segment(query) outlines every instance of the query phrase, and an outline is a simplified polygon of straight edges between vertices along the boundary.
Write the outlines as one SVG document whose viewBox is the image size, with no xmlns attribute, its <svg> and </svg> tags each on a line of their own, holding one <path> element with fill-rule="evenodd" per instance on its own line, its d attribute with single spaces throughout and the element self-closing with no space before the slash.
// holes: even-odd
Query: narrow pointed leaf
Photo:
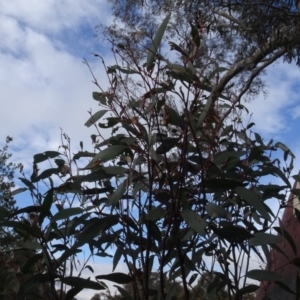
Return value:
<svg viewBox="0 0 300 300">
<path fill-rule="evenodd" d="M 82 288 L 97 290 L 101 290 L 106 288 L 105 287 L 99 283 L 86 279 L 78 277 L 74 277 L 70 276 L 71 277 L 66 277 L 61 279 L 61 280 L 64 284 L 69 285 L 75 287 L 76 285 L 76 287 L 80 286 Z"/>
<path fill-rule="evenodd" d="M 99 275 L 94 277 L 98 280 L 99 279 L 105 280 L 112 281 L 119 284 L 126 284 L 132 282 L 134 279 L 130 276 L 123 273 L 121 273 L 115 272 L 117 273 L 113 273 L 105 275 Z"/>
<path fill-rule="evenodd" d="M 41 206 L 41 211 L 39 217 L 39 224 L 41 225 L 43 222 L 45 217 L 50 214 L 50 210 L 53 202 L 53 189 L 50 189 L 47 194 Z"/>
<path fill-rule="evenodd" d="M 181 215 L 185 221 L 189 224 L 192 229 L 198 233 L 204 236 L 206 234 L 206 230 L 205 229 L 207 225 L 203 218 L 195 212 L 194 212 L 190 210 L 183 210 L 181 213 Z"/>
<path fill-rule="evenodd" d="M 249 239 L 249 245 L 252 246 L 259 246 L 269 244 L 276 244 L 282 242 L 282 238 L 279 236 L 274 235 L 262 232 L 257 232 L 259 233 L 254 233 L 254 237 Z"/>
<path fill-rule="evenodd" d="M 264 218 L 269 221 L 271 221 L 270 215 L 269 215 L 267 210 L 264 205 L 263 201 L 260 199 L 258 195 L 248 189 L 247 189 L 244 187 L 236 187 L 235 190 L 236 193 L 244 200 L 249 204 L 255 208 L 262 216 Z"/>
<path fill-rule="evenodd" d="M 94 114 L 88 119 L 84 125 L 88 127 L 89 127 L 102 118 L 108 110 L 101 110 L 99 111 Z"/>
<path fill-rule="evenodd" d="M 117 204 L 120 199 L 122 199 L 123 195 L 124 195 L 126 188 L 126 180 L 124 180 L 118 187 L 114 193 L 110 196 L 107 202 L 107 204 L 108 206 Z"/>
<path fill-rule="evenodd" d="M 34 158 L 34 163 L 39 163 L 44 161 L 50 158 L 54 158 L 62 154 L 56 151 L 45 151 L 45 152 L 34 155 L 33 160 Z"/>
<path fill-rule="evenodd" d="M 107 148 L 101 151 L 93 157 L 93 158 L 90 162 L 86 167 L 87 168 L 94 166 L 94 164 L 98 161 L 105 162 L 114 159 L 119 155 L 123 153 L 129 147 L 122 145 L 114 145 L 112 146 Z"/>
<path fill-rule="evenodd" d="M 248 272 L 247 271 L 246 277 L 256 280 L 261 281 L 281 281 L 282 279 L 282 277 L 274 272 L 265 270 L 260 270 L 256 269 L 258 270 L 252 270 Z"/>
<path fill-rule="evenodd" d="M 167 27 L 171 14 L 168 14 L 166 18 L 164 19 L 157 32 L 154 38 L 151 46 L 148 52 L 147 59 L 147 71 L 151 70 L 153 67 L 154 62 L 156 53 L 159 47 L 163 36 Z"/>
</svg>

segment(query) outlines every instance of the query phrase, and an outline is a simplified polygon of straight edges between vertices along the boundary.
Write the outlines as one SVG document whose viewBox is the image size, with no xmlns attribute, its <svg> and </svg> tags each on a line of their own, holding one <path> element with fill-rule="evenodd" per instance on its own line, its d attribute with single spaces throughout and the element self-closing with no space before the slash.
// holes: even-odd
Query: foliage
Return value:
<svg viewBox="0 0 300 300">
<path fill-rule="evenodd" d="M 57 152 L 50 150 L 34 155 L 32 176 L 28 178 L 24 174 L 23 180 L 36 204 L 14 211 L 13 215 L 2 217 L 1 226 L 12 228 L 22 236 L 20 248 L 34 251 L 21 268 L 22 274 L 28 276 L 27 280 L 20 283 L 17 299 L 33 296 L 43 298 L 45 290 L 39 287 L 46 283 L 54 299 L 63 298 L 56 293 L 56 288 L 67 292 L 65 299 L 71 299 L 83 289 L 106 290 L 104 279 L 118 284 L 117 290 L 125 299 L 172 299 L 182 284 L 183 299 L 192 299 L 203 295 L 202 287 L 193 295 L 193 284 L 196 279 L 212 274 L 206 281 L 208 297 L 217 297 L 220 291 L 230 299 L 240 299 L 258 288 L 254 285 L 248 286 L 248 279 L 269 280 L 280 280 L 274 272 L 265 273 L 260 270 L 250 270 L 250 256 L 255 255 L 267 262 L 269 248 L 283 239 L 271 232 L 278 214 L 268 200 L 277 201 L 280 207 L 284 207 L 287 193 L 291 187 L 288 179 L 293 166 L 294 154 L 282 143 L 266 142 L 253 129 L 253 123 L 243 121 L 248 109 L 240 103 L 243 90 L 237 94 L 229 82 L 246 70 L 245 62 L 237 63 L 238 71 L 224 67 L 222 59 L 213 56 L 207 59 L 205 64 L 198 64 L 200 31 L 190 24 L 190 51 L 173 42 L 169 44 L 183 55 L 179 62 L 163 56 L 158 52 L 170 19 L 168 14 L 161 23 L 149 47 L 142 55 L 121 45 L 113 49 L 116 64 L 108 67 L 101 58 L 111 86 L 106 90 L 94 79 L 99 91 L 93 93 L 93 98 L 100 103 L 101 110 L 91 115 L 85 125 L 96 130 L 91 136 L 95 151 L 85 151 L 81 142 L 79 152 L 72 155 L 70 138 L 62 133 L 62 144 Z M 93 267 L 87 264 L 89 259 L 78 265 L 79 255 L 87 244 L 91 256 L 111 257 L 108 249 L 113 247 L 112 274 L 95 274 L 95 279 L 83 278 L 82 273 L 85 268 L 94 273 Z M 124 262 L 129 270 L 127 274 L 114 271 L 120 262 Z M 284 163 L 273 155 L 276 150 L 284 151 Z M 256 64 L 265 63 L 264 59 L 272 53 L 264 52 L 267 56 L 258 55 Z M 151 285 L 153 272 L 159 276 L 156 285 Z M 131 285 L 131 290 L 122 289 L 122 284 Z M 47 160 L 51 167 L 45 169 Z M 244 83 L 247 92 L 250 87 Z M 273 183 L 267 184 L 265 178 Z"/>
<path fill-rule="evenodd" d="M 108 0 L 112 5 L 112 10 L 115 18 L 112 24 L 98 26 L 98 33 L 116 46 L 120 46 L 126 49 L 125 53 L 136 52 L 135 59 L 139 58 L 143 60 L 146 55 L 144 48 L 148 49 L 162 19 L 168 14 L 172 15 L 166 31 L 166 38 L 170 41 L 171 49 L 177 53 L 179 58 L 185 66 L 191 59 L 195 67 L 201 68 L 203 74 L 208 76 L 217 64 L 228 69 L 227 74 L 219 84 L 219 90 L 223 90 L 228 87 L 228 82 L 235 85 L 229 89 L 236 94 L 235 98 L 239 100 L 246 95 L 248 99 L 255 98 L 264 87 L 264 83 L 259 75 L 271 64 L 281 57 L 287 62 L 295 61 L 300 65 L 300 52 L 299 13 L 296 1 L 292 0 L 248 0 L 244 1 L 234 0 L 195 0 L 191 1 L 155 0 L 140 1 L 132 0 Z M 190 35 L 191 30 L 199 35 Z M 125 56 L 130 62 L 130 55 Z M 176 39 L 176 44 L 172 43 Z"/>
</svg>

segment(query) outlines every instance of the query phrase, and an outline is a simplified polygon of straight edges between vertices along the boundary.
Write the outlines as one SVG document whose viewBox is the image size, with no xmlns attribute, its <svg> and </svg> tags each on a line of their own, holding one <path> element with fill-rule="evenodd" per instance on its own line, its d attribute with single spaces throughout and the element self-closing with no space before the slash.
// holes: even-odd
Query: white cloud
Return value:
<svg viewBox="0 0 300 300">
<path fill-rule="evenodd" d="M 62 30 L 68 28 L 78 28 L 79 25 L 86 24 L 98 25 L 94 23 L 97 19 L 104 21 L 109 16 L 106 1 L 93 1 L 89 0 L 87 1 L 73 0 L 51 1 L 27 0 L 29 1 L 16 0 L 12 1 L 2 1 L 0 5 L 0 12 L 17 20 L 24 26 L 33 28 L 34 30 L 46 33 L 58 33 Z"/>
<path fill-rule="evenodd" d="M 267 74 L 263 77 L 267 86 L 266 90 L 267 92 L 267 97 L 265 98 L 261 94 L 257 99 L 245 104 L 251 113 L 253 113 L 252 118 L 256 125 L 254 131 L 265 134 L 269 137 L 277 137 L 291 130 L 291 124 L 288 112 L 293 106 L 293 112 L 296 102 L 300 100 L 294 87 L 297 84 L 300 77 L 300 70 L 294 65 L 280 62 L 267 69 Z"/>
</svg>

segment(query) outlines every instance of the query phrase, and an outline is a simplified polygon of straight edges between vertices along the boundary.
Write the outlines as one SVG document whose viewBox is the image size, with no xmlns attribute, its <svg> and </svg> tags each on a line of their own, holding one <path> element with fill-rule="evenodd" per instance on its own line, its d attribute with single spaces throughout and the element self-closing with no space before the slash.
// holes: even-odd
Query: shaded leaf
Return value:
<svg viewBox="0 0 300 300">
<path fill-rule="evenodd" d="M 194 212 L 190 210 L 183 210 L 181 213 L 181 215 L 188 225 L 190 225 L 193 230 L 200 234 L 204 236 L 206 234 L 206 230 L 205 230 L 207 225 L 203 218 L 195 212 Z"/>
<path fill-rule="evenodd" d="M 256 232 L 258 233 L 254 233 L 254 237 L 250 238 L 249 241 L 249 245 L 252 246 L 259 246 L 269 244 L 276 244 L 282 242 L 282 238 L 279 236 L 274 235 L 262 232 Z"/>
<path fill-rule="evenodd" d="M 53 189 L 50 189 L 47 194 L 41 206 L 41 211 L 39 217 L 39 224 L 41 225 L 43 222 L 45 217 L 50 214 L 50 210 L 53 202 Z"/>
<path fill-rule="evenodd" d="M 198 29 L 191 23 L 190 22 L 191 29 L 191 33 L 192 39 L 195 44 L 199 49 L 200 46 L 200 38 Z"/>
<path fill-rule="evenodd" d="M 60 169 L 58 168 L 52 168 L 48 169 L 42 172 L 42 173 L 32 180 L 32 182 L 39 182 L 37 181 L 42 180 L 48 178 L 54 174 L 59 174 Z"/>
<path fill-rule="evenodd" d="M 248 239 L 252 238 L 253 236 L 249 231 L 242 227 L 238 225 L 235 226 L 231 225 L 230 226 L 228 222 L 228 225 L 218 228 L 214 226 L 210 225 L 215 234 L 219 235 L 218 236 L 227 240 L 230 242 L 241 242 Z"/>
<path fill-rule="evenodd" d="M 44 161 L 50 158 L 54 158 L 62 154 L 56 151 L 45 151 L 45 152 L 34 155 L 33 160 L 34 158 L 34 163 L 39 163 Z"/>
<path fill-rule="evenodd" d="M 283 228 L 281 228 L 276 226 L 272 228 L 275 230 L 285 238 L 290 245 L 293 250 L 294 254 L 297 255 L 297 248 L 294 240 L 291 236 L 288 231 Z"/>
<path fill-rule="evenodd" d="M 259 286 L 253 284 L 249 284 L 251 285 L 248 285 L 244 287 L 239 290 L 238 290 L 237 294 L 240 296 L 247 294 L 253 293 L 257 291 L 259 287 Z"/>
<path fill-rule="evenodd" d="M 115 272 L 117 273 L 113 273 L 105 275 L 99 275 L 95 276 L 96 279 L 100 279 L 105 280 L 112 281 L 119 284 L 126 284 L 132 282 L 134 279 L 130 276 L 123 273 Z"/>
<path fill-rule="evenodd" d="M 107 111 L 108 113 L 108 110 L 101 110 L 99 111 L 94 114 L 88 119 L 84 125 L 88 127 L 90 127 L 92 125 L 104 116 Z"/>
<path fill-rule="evenodd" d="M 115 70 L 119 70 L 121 73 L 128 74 L 138 74 L 138 72 L 132 69 L 126 69 L 119 67 L 121 66 L 115 65 L 113 66 L 108 67 L 107 71 L 108 75 L 110 73 L 114 73 L 117 71 Z"/>
<path fill-rule="evenodd" d="M 25 178 L 17 178 L 24 183 L 30 190 L 32 190 L 36 189 L 34 185 L 28 180 Z"/>
<path fill-rule="evenodd" d="M 280 142 L 277 142 L 274 146 L 278 148 L 279 148 L 286 153 L 288 153 L 291 157 L 295 159 L 295 156 L 287 146 Z"/>
<path fill-rule="evenodd" d="M 84 212 L 85 211 L 78 207 L 74 207 L 72 208 L 68 208 L 58 212 L 51 218 L 51 222 L 54 222 L 62 219 L 66 219 L 74 215 L 76 215 L 80 214 Z"/>
<path fill-rule="evenodd" d="M 99 283 L 86 279 L 78 277 L 74 277 L 70 276 L 69 277 L 65 277 L 60 280 L 64 283 L 64 284 L 78 287 L 83 288 L 96 290 L 100 290 L 105 289 L 105 287 Z"/>
<path fill-rule="evenodd" d="M 211 202 L 207 204 L 205 208 L 209 215 L 210 216 L 216 218 L 227 218 L 231 215 L 230 214 L 228 211 L 221 207 Z"/>
<path fill-rule="evenodd" d="M 160 44 L 170 18 L 171 14 L 168 14 L 160 26 L 152 42 L 152 44 L 148 52 L 147 57 L 147 71 L 151 70 L 153 67 L 154 62 L 156 53 Z"/>
<path fill-rule="evenodd" d="M 113 259 L 113 267 L 112 271 L 114 272 L 116 267 L 117 267 L 118 264 L 123 252 L 123 249 L 121 247 L 117 247 L 117 251 L 116 249 Z"/>
<path fill-rule="evenodd" d="M 94 166 L 94 165 L 97 161 L 104 162 L 114 159 L 125 151 L 129 147 L 122 145 L 113 145 L 101 151 L 93 157 L 93 158 L 85 168 L 89 168 Z"/>
<path fill-rule="evenodd" d="M 110 196 L 107 202 L 107 204 L 108 206 L 117 204 L 120 199 L 122 199 L 123 196 L 125 192 L 126 188 L 127 180 L 124 180 L 117 188 L 115 192 L 111 195 Z"/>
<path fill-rule="evenodd" d="M 165 213 L 166 212 L 165 209 L 159 207 L 157 208 L 153 208 L 148 214 L 147 216 L 146 214 L 146 219 L 148 220 L 155 221 L 161 218 Z"/>
<path fill-rule="evenodd" d="M 258 195 L 248 189 L 247 189 L 244 187 L 236 187 L 235 190 L 236 193 L 244 200 L 249 204 L 255 208 L 262 216 L 264 218 L 269 221 L 271 221 L 270 215 L 269 215 L 267 210 L 263 202 Z"/>
<path fill-rule="evenodd" d="M 156 153 L 159 154 L 164 154 L 168 152 L 169 151 L 174 148 L 180 139 L 181 138 L 170 138 L 169 137 L 161 139 L 161 145 L 156 149 Z"/>
<path fill-rule="evenodd" d="M 260 270 L 256 269 L 258 270 L 252 270 L 247 272 L 246 277 L 256 280 L 261 281 L 281 281 L 282 279 L 282 277 L 274 272 L 269 271 L 265 270 Z"/>
</svg>

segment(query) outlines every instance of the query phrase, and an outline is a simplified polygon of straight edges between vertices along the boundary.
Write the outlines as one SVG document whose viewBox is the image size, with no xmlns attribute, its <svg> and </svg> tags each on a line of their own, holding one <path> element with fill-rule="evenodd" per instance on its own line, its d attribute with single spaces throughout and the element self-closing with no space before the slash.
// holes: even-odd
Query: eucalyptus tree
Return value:
<svg viewBox="0 0 300 300">
<path fill-rule="evenodd" d="M 229 25 L 245 11 L 230 5 L 217 11 L 216 21 L 211 6 L 202 9 L 212 23 L 203 38 L 203 26 L 193 20 L 177 32 L 174 15 L 168 14 L 160 20 L 160 25 L 148 24 L 144 29 L 156 31 L 147 42 L 147 31 L 123 36 L 121 31 L 118 41 L 113 41 L 112 53 L 115 58 L 115 65 L 107 66 L 99 54 L 95 54 L 103 64 L 109 83 L 108 87 L 101 86 L 92 72 L 97 91 L 92 94 L 102 109 L 90 115 L 84 126 L 93 128 L 92 149 L 85 150 L 82 142 L 78 153 L 72 154 L 70 138 L 63 133 L 63 144 L 56 150 L 51 149 L 34 155 L 32 176 L 21 178 L 37 204 L 14 212 L 14 217 L 28 214 L 31 219 L 3 217 L 0 225 L 18 230 L 24 236 L 23 249 L 37 249 L 21 269 L 26 275 L 31 267 L 34 271 L 29 279 L 21 283 L 17 294 L 20 299 L 37 284 L 49 283 L 52 291 L 58 286 L 66 292 L 66 299 L 71 299 L 83 289 L 106 290 L 105 280 L 114 282 L 119 293 L 126 299 L 173 299 L 182 288 L 185 299 L 196 298 L 191 292 L 197 279 L 206 274 L 213 274 L 213 280 L 208 281 L 206 292 L 216 298 L 221 290 L 230 299 L 240 299 L 259 288 L 254 284 L 249 285 L 249 280 L 274 280 L 289 290 L 276 273 L 253 268 L 251 258 L 254 254 L 263 261 L 267 261 L 270 247 L 274 247 L 287 236 L 275 235 L 271 231 L 279 213 L 271 208 L 268 200 L 277 201 L 279 209 L 286 205 L 286 194 L 291 188 L 289 180 L 293 166 L 294 154 L 283 143 L 266 142 L 254 129 L 255 124 L 242 122 L 241 114 L 248 109 L 239 101 L 246 92 L 255 93 L 253 82 L 264 68 L 278 57 L 290 54 L 286 50 L 289 44 L 271 47 L 270 40 L 264 48 L 260 47 L 260 35 L 254 38 L 255 51 L 250 46 L 244 51 L 238 50 L 242 46 L 228 43 L 226 48 L 246 56 L 230 63 L 228 55 L 222 56 L 220 45 L 227 40 L 219 33 L 217 24 L 222 20 L 232 35 L 235 31 Z M 112 259 L 112 274 L 96 274 L 88 259 L 94 256 Z M 86 261 L 78 265 L 79 255 L 85 244 L 91 252 Z M 163 54 L 167 46 L 179 54 L 176 58 Z M 159 277 L 158 286 L 151 286 L 151 275 L 155 272 Z M 283 162 L 273 158 L 273 152 L 283 150 Z M 120 263 L 127 266 L 127 272 L 121 273 L 115 270 Z M 84 268 L 90 271 L 95 278 L 82 278 Z M 138 15 L 137 6 L 132 14 L 133 24 Z M 122 284 L 132 284 L 130 292 L 123 288 Z M 164 33 L 169 39 L 169 47 L 164 42 Z M 262 180 L 266 175 L 271 184 L 267 184 Z M 41 183 L 45 183 L 47 191 L 41 189 Z M 65 181 L 61 185 L 55 179 Z M 293 240 L 287 238 L 287 242 L 293 244 Z M 47 160 L 51 165 L 45 169 Z M 185 27 L 186 35 L 181 35 Z M 238 28 L 237 34 L 243 37 Z M 182 285 L 179 289 L 178 280 Z"/>
<path fill-rule="evenodd" d="M 129 0 L 120 1 L 114 0 L 108 0 L 112 5 L 113 14 L 115 18 L 112 24 L 99 26 L 99 34 L 113 43 L 136 53 L 136 57 L 144 57 L 145 53 L 144 49 L 148 49 L 159 24 L 164 16 L 171 13 L 171 18 L 166 31 L 166 36 L 171 42 L 175 38 L 181 49 L 177 49 L 171 45 L 171 49 L 179 51 L 179 56 L 184 57 L 192 56 L 194 66 L 202 69 L 205 74 L 209 73 L 216 64 L 221 65 L 228 69 L 219 80 L 217 90 L 221 91 L 230 87 L 233 99 L 237 102 L 246 94 L 249 98 L 254 97 L 263 90 L 264 84 L 259 75 L 270 65 L 280 58 L 288 62 L 294 61 L 298 66 L 300 62 L 300 34 L 298 29 L 300 24 L 300 14 L 298 8 L 297 1 L 291 0 L 248 0 L 244 1 L 232 0 L 219 0 L 215 1 L 203 0 L 188 1 L 184 0 L 173 1 L 169 0 L 149 0 L 145 1 Z M 190 32 L 191 23 L 199 33 L 199 47 L 196 52 L 195 44 L 191 39 Z M 188 63 L 187 58 L 182 62 Z"/>
</svg>

